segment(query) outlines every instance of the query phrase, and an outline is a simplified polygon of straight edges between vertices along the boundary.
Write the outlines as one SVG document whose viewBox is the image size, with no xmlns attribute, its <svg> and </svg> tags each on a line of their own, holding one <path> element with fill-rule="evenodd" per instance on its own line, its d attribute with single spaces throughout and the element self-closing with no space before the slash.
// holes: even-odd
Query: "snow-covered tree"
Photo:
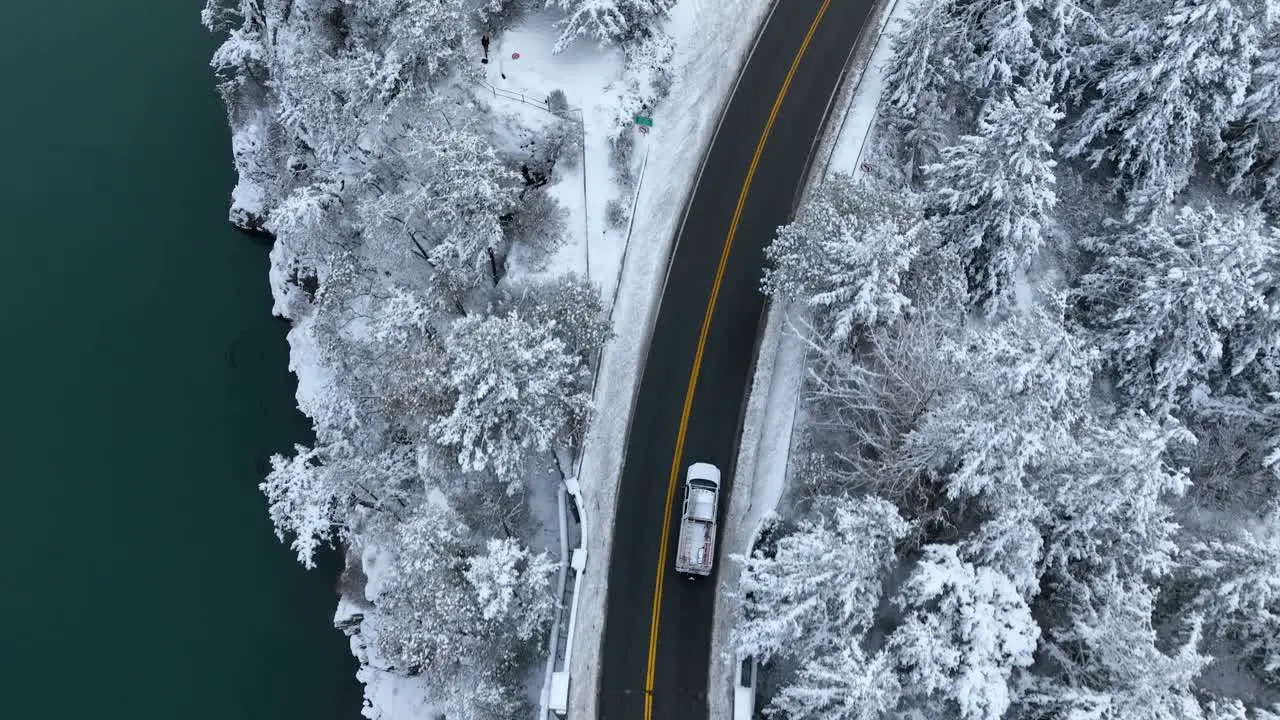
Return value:
<svg viewBox="0 0 1280 720">
<path fill-rule="evenodd" d="M 586 365 L 565 345 L 550 324 L 531 324 L 515 313 L 505 316 L 469 316 L 454 322 L 446 342 L 438 379 L 450 398 L 450 411 L 430 425 L 430 434 L 437 442 L 456 451 L 459 465 L 467 471 L 490 470 L 506 480 L 514 480 L 528 453 L 546 451 L 578 430 L 589 409 Z"/>
<path fill-rule="evenodd" d="M 387 551 L 366 562 L 366 572 L 370 576 L 365 595 L 378 611 L 379 625 L 376 642 L 380 655 L 399 671 L 407 674 L 426 671 L 439 678 L 457 670 L 457 659 L 488 656 L 499 662 L 506 644 L 489 634 L 474 595 L 465 580 L 465 570 L 474 551 L 470 531 L 448 507 L 435 503 L 421 503 L 400 522 L 387 524 Z"/>
<path fill-rule="evenodd" d="M 1028 603 L 1039 594 L 1044 550 L 1043 528 L 1047 514 L 1043 501 L 1029 491 L 1019 488 L 1005 493 L 999 497 L 995 508 L 986 512 L 986 516 L 973 532 L 955 544 L 961 559 L 976 566 L 987 567 L 1005 577 Z"/>
<path fill-rule="evenodd" d="M 805 659 L 819 654 L 819 649 L 853 641 L 869 629 L 883 590 L 882 581 L 895 562 L 894 545 L 907 534 L 908 527 L 891 504 L 876 498 L 853 500 L 847 498 L 822 498 L 823 517 L 778 540 L 775 554 L 769 557 L 757 552 L 747 560 L 739 589 L 746 599 L 744 621 L 734 628 L 732 642 L 737 652 L 767 661 L 776 654 Z"/>
<path fill-rule="evenodd" d="M 618 139 L 623 137 L 634 138 L 632 128 L 634 114 L 649 114 L 668 93 L 672 80 L 672 60 L 675 49 L 675 41 L 662 26 L 651 26 L 639 39 L 628 42 L 623 46 L 624 66 L 622 77 L 611 85 L 606 92 L 609 105 L 613 107 L 613 138 Z"/>
<path fill-rule="evenodd" d="M 964 321 L 955 302 L 941 309 L 932 301 L 895 324 L 874 327 L 861 334 L 858 357 L 851 357 L 846 346 L 834 346 L 825 342 L 811 342 L 813 372 L 803 394 L 807 413 L 813 420 L 805 427 L 805 471 L 795 473 L 795 481 L 804 493 L 814 494 L 870 491 L 908 508 L 932 480 L 901 453 L 904 445 L 926 411 L 968 372 L 952 349 L 953 336 Z M 963 296 L 963 288 L 956 288 L 956 294 Z"/>
<path fill-rule="evenodd" d="M 1071 584 L 1071 592 L 1057 601 L 1066 605 L 1067 621 L 1047 630 L 1043 648 L 1048 658 L 1058 667 L 1053 679 L 1037 691 L 1037 702 L 1055 710 L 1050 716 L 1129 720 L 1199 720 L 1202 711 L 1191 691 L 1194 680 L 1211 660 L 1199 652 L 1199 618 L 1191 617 L 1185 641 L 1165 650 L 1151 618 L 1157 594 L 1138 576 L 1118 574 L 1113 567 L 1085 583 Z"/>
<path fill-rule="evenodd" d="M 910 17 L 894 31 L 891 40 L 893 52 L 885 73 L 886 103 L 896 117 L 912 118 L 935 103 L 944 111 L 954 108 L 954 94 L 973 52 L 958 26 L 959 2 L 955 0 L 923 0 L 913 6 Z"/>
<path fill-rule="evenodd" d="M 332 542 L 335 526 L 336 488 L 329 471 L 320 465 L 318 450 L 296 444 L 294 455 L 288 458 L 276 453 L 270 457 L 271 470 L 261 488 L 268 498 L 271 518 L 278 538 L 283 542 L 287 533 L 295 536 L 290 546 L 297 554 L 298 560 L 307 568 L 313 568 L 315 555 L 320 546 Z"/>
<path fill-rule="evenodd" d="M 386 89 L 393 92 L 409 83 L 418 72 L 433 78 L 444 73 L 460 54 L 464 41 L 472 37 L 471 23 L 474 0 L 363 0 L 344 4 L 350 15 L 348 22 L 352 40 L 361 46 L 377 52 L 388 66 L 387 79 L 391 85 Z"/>
<path fill-rule="evenodd" d="M 1119 179 L 1115 189 L 1127 191 L 1130 205 L 1137 208 L 1166 204 L 1187 186 L 1194 171 L 1199 149 L 1217 142 L 1218 135 L 1238 115 L 1246 93 L 1258 48 L 1258 17 L 1250 11 L 1256 4 L 1234 0 L 1126 0 L 1112 4 L 1100 18 L 1106 29 L 1098 66 L 1094 69 L 1091 97 L 1079 118 L 1073 122 L 1063 152 L 1070 157 L 1085 155 L 1097 165 L 1105 160 L 1114 163 Z"/>
<path fill-rule="evenodd" d="M 938 215 L 936 225 L 941 241 L 952 245 L 963 255 L 974 300 L 993 313 L 1007 303 L 1015 276 L 1027 267 L 1043 245 L 1050 230 L 1049 214 L 1056 204 L 1054 162 L 1048 139 L 1062 114 L 1050 105 L 1047 85 L 1034 88 L 1017 88 L 1010 97 L 994 100 L 979 120 L 978 134 L 962 137 L 957 145 L 942 150 L 942 162 L 928 167 L 929 204 Z"/>
<path fill-rule="evenodd" d="M 1118 379 L 1117 385 L 1138 403 L 1163 407 L 1192 385 L 1218 381 L 1238 374 L 1263 352 L 1274 358 L 1279 340 L 1276 267 L 1280 254 L 1280 234 L 1257 213 L 1245 211 L 1221 214 L 1209 207 L 1202 210 L 1185 207 L 1167 221 L 1155 221 L 1115 235 L 1090 239 L 1085 243 L 1097 256 L 1095 268 L 1079 280 L 1077 293 L 1084 307 L 1085 320 L 1099 331 L 1099 345 Z"/>
<path fill-rule="evenodd" d="M 951 382 L 909 435 L 902 451 L 904 463 L 940 478 L 947 496 L 959 502 L 977 501 L 978 505 L 996 510 L 1026 490 L 1027 477 L 1074 457 L 1076 428 L 1087 419 L 1091 391 L 1093 354 L 1068 332 L 1055 313 L 1039 310 L 1010 319 L 992 328 L 971 334 L 964 345 L 954 348 L 958 364 L 969 369 L 968 376 Z"/>
<path fill-rule="evenodd" d="M 324 258 L 341 242 L 342 228 L 345 224 L 342 218 L 342 197 L 339 183 L 330 180 L 307 184 L 292 190 L 271 209 L 264 227 L 286 246 L 293 262 L 314 267 L 324 262 Z"/>
<path fill-rule="evenodd" d="M 939 100 L 942 108 L 955 109 L 962 99 L 979 100 L 1006 95 L 1019 85 L 1047 82 L 1058 88 L 1073 67 L 1072 26 L 1086 16 L 1088 3 L 1059 0 L 925 0 L 915 6 L 909 19 L 893 33 L 892 41 L 893 53 L 886 73 L 887 101 L 893 115 L 913 118 Z"/>
<path fill-rule="evenodd" d="M 551 327 L 555 336 L 563 340 L 567 350 L 578 356 L 585 365 L 594 364 L 598 352 L 612 335 L 598 287 L 577 275 L 569 274 L 550 281 L 511 284 L 504 287 L 497 301 L 497 314 L 517 313 L 529 323 Z"/>
<path fill-rule="evenodd" d="M 514 538 L 494 538 L 487 541 L 484 553 L 474 556 L 463 573 L 477 599 L 481 617 L 511 631 L 521 641 L 532 640 L 544 631 L 557 604 L 551 580 L 557 565 L 544 553 L 535 554 Z"/>
<path fill-rule="evenodd" d="M 1245 705 L 1237 698 L 1219 699 L 1215 698 L 1207 703 L 1204 709 L 1204 720 L 1248 720 Z"/>
<path fill-rule="evenodd" d="M 1251 79 L 1238 114 L 1222 132 L 1222 136 L 1215 149 L 1220 164 L 1219 171 L 1226 181 L 1229 190 L 1236 193 L 1248 193 L 1260 198 L 1273 210 L 1280 206 L 1280 124 L 1280 28 L 1271 27 L 1262 35 L 1259 51 L 1252 68 Z"/>
<path fill-rule="evenodd" d="M 441 334 L 437 327 L 440 322 L 430 299 L 406 287 L 398 285 L 387 289 L 387 295 L 377 300 L 376 310 L 364 323 L 362 367 L 356 372 L 368 373 L 370 392 L 363 399 L 367 410 L 376 409 L 389 427 L 405 431 L 411 441 L 422 440 L 427 434 L 426 427 L 432 418 L 442 413 L 448 398 L 437 382 L 436 371 L 444 351 Z"/>
<path fill-rule="evenodd" d="M 1177 529 L 1170 502 L 1184 493 L 1190 483 L 1183 471 L 1170 467 L 1166 458 L 1170 443 L 1176 440 L 1193 441 L 1185 430 L 1170 421 L 1164 427 L 1141 413 L 1130 413 L 1085 425 L 1075 457 L 1064 459 L 1041 484 L 1051 518 L 1047 525 L 1045 564 L 1066 576 L 1103 558 L 1128 572 L 1160 575 L 1171 570 L 1176 549 L 1173 538 Z"/>
<path fill-rule="evenodd" d="M 1039 632 L 1027 605 L 1009 580 L 995 571 L 961 561 L 954 546 L 932 545 L 924 547 L 922 560 L 905 583 L 897 601 L 905 614 L 905 620 L 890 636 L 888 648 L 902 674 L 903 693 L 940 708 L 953 708 L 963 720 L 996 720 L 1002 717 L 1014 698 L 1011 682 L 1015 673 L 1031 666 Z"/>
<path fill-rule="evenodd" d="M 579 37 L 589 37 L 604 45 L 621 43 L 638 36 L 659 19 L 666 16 L 675 0 L 546 0 L 548 6 L 555 6 L 569 14 L 560 24 L 561 35 L 554 48 L 554 52 L 561 52 Z"/>
<path fill-rule="evenodd" d="M 882 651 L 868 658 L 856 642 L 846 641 L 835 651 L 821 654 L 802 663 L 797 677 L 780 688 L 770 706 L 790 720 L 880 720 L 891 717 L 899 702 L 902 691 L 891 657 Z"/>
<path fill-rule="evenodd" d="M 789 297 L 818 311 L 820 325 L 830 341 L 843 342 L 857 329 L 896 320 L 911 303 L 901 290 L 903 279 L 917 253 L 922 216 L 919 205 L 909 193 L 854 181 L 850 175 L 836 174 L 827 179 L 790 225 L 783 226 L 765 253 L 774 266 L 765 273 L 763 287 L 767 293 Z"/>
<path fill-rule="evenodd" d="M 355 507 L 362 507 L 376 511 L 396 513 L 404 504 L 403 487 L 418 477 L 413 455 L 404 448 L 393 448 L 378 453 L 356 454 L 347 443 L 337 445 L 312 448 L 296 444 L 294 455 L 288 458 L 276 453 L 270 459 L 272 469 L 260 488 L 267 496 L 270 515 L 278 537 L 283 541 L 288 534 L 294 536 L 291 545 L 303 566 L 313 569 L 317 550 L 340 537 L 344 538 Z"/>
<path fill-rule="evenodd" d="M 1273 509 L 1267 516 L 1228 539 L 1196 542 L 1189 548 L 1188 557 L 1192 576 L 1204 584 L 1194 603 L 1204 612 L 1210 628 L 1219 635 L 1237 639 L 1243 643 L 1246 651 L 1258 658 L 1267 674 L 1280 672 L 1280 510 Z"/>
</svg>

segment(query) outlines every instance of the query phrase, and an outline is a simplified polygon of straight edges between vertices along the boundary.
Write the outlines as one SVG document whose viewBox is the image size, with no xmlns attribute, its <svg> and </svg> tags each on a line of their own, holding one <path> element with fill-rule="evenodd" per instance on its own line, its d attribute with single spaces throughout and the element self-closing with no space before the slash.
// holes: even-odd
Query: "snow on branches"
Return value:
<svg viewBox="0 0 1280 720">
<path fill-rule="evenodd" d="M 587 366 L 547 324 L 533 324 L 514 314 L 507 316 L 469 316 L 455 322 L 447 339 L 438 379 L 450 398 L 451 411 L 430 426 L 432 439 L 456 451 L 458 464 L 466 471 L 491 471 L 505 480 L 515 480 L 529 451 L 547 452 L 556 440 L 567 438 L 581 427 L 589 407 Z"/>
<path fill-rule="evenodd" d="M 602 45 L 621 43 L 641 35 L 659 19 L 666 16 L 676 0 L 546 0 L 547 6 L 554 6 L 567 12 L 569 16 L 560 22 L 561 35 L 554 48 L 554 52 L 561 52 L 577 39 L 583 37 L 592 38 Z"/>
<path fill-rule="evenodd" d="M 907 533 L 908 527 L 891 504 L 875 498 L 852 500 L 846 498 L 823 498 L 822 505 L 828 509 L 822 520 L 804 524 L 795 532 L 779 539 L 772 557 L 757 552 L 747 559 L 740 590 L 747 598 L 745 620 L 734 630 L 733 645 L 738 653 L 756 656 L 764 662 L 777 654 L 803 658 L 819 654 L 822 649 L 859 638 L 869 630 L 881 596 L 884 577 L 895 562 L 894 547 Z"/>
<path fill-rule="evenodd" d="M 1087 239 L 1086 245 L 1097 257 L 1095 267 L 1080 279 L 1076 293 L 1082 307 L 1083 320 L 1098 331 L 1098 342 L 1123 391 L 1133 401 L 1153 408 L 1166 407 L 1192 386 L 1205 385 L 1211 388 L 1241 372 L 1261 356 L 1273 364 L 1280 345 L 1280 306 L 1275 305 L 1280 265 L 1280 233 L 1257 212 L 1218 213 L 1211 207 L 1200 209 L 1185 207 L 1166 220 L 1158 218 L 1118 234 Z"/>
<path fill-rule="evenodd" d="M 923 548 L 923 558 L 904 585 L 897 601 L 907 618 L 889 639 L 889 650 L 903 672 L 902 686 L 907 693 L 942 706 L 954 706 L 962 720 L 999 720 L 1011 704 L 1013 693 L 1010 686 L 1014 673 L 1031 666 L 1040 631 L 1031 616 L 1029 608 L 1008 579 L 990 569 L 962 562 L 953 546 L 933 545 Z"/>
<path fill-rule="evenodd" d="M 974 301 L 992 314 L 1009 303 L 1014 278 L 1028 267 L 1050 234 L 1050 213 L 1056 204 L 1053 152 L 1048 140 L 1062 114 L 1051 106 L 1046 85 L 1035 88 L 1021 88 L 992 102 L 979 118 L 977 134 L 962 137 L 956 145 L 943 149 L 940 162 L 926 168 L 930 207 L 937 215 L 935 223 L 940 242 L 954 246 L 963 257 Z"/>
<path fill-rule="evenodd" d="M 789 297 L 817 311 L 819 324 L 830 340 L 846 341 L 855 330 L 898 319 L 911 302 L 900 289 L 903 279 L 919 249 L 919 236 L 923 220 L 921 208 L 912 196 L 853 180 L 851 176 L 836 173 L 824 182 L 812 199 L 802 207 L 793 222 L 781 228 L 765 254 L 774 266 L 765 273 L 763 288 L 767 293 Z"/>
<path fill-rule="evenodd" d="M 1090 98 L 1079 118 L 1072 122 L 1064 152 L 1069 157 L 1086 156 L 1096 165 L 1105 160 L 1115 164 L 1115 189 L 1125 191 L 1134 206 L 1165 205 L 1187 186 L 1193 174 L 1199 148 L 1216 141 L 1218 135 L 1238 114 L 1250 84 L 1251 70 L 1258 52 L 1257 17 L 1251 12 L 1255 3 L 1232 0 L 1130 0 L 1113 4 L 1101 12 L 1100 54 L 1088 85 Z"/>
</svg>

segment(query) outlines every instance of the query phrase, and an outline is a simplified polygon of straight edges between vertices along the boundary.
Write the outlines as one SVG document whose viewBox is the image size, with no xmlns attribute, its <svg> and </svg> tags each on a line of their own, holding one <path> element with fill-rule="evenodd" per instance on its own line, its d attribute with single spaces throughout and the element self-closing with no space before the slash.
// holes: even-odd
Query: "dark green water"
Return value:
<svg viewBox="0 0 1280 720">
<path fill-rule="evenodd" d="M 227 132 L 206 62 L 215 42 L 198 23 L 201 0 L 41 0 L 7 3 L 0 31 L 0 302 L 4 331 L 0 354 L 0 475 L 3 479 L 0 588 L 0 716 L 14 719 L 349 720 L 359 716 L 359 695 L 344 638 L 329 627 L 334 603 L 332 571 L 306 573 L 271 533 L 257 485 L 268 454 L 307 439 L 307 425 L 295 411 L 282 325 L 269 315 L 266 249 L 225 225 L 226 197 L 233 181 Z"/>
</svg>

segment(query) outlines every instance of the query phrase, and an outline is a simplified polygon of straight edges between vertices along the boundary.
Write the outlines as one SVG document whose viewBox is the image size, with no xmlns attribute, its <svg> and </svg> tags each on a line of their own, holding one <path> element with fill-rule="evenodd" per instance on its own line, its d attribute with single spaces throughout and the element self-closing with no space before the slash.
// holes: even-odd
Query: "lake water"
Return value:
<svg viewBox="0 0 1280 720">
<path fill-rule="evenodd" d="M 0 33 L 0 66 L 6 70 L 0 103 L 0 293 L 5 335 L 0 360 L 0 477 L 4 478 L 0 535 L 8 558 L 0 570 L 0 683 L 5 717 L 17 719 L 348 720 L 359 717 L 359 692 L 345 638 L 332 629 L 334 570 L 306 573 L 272 534 L 258 486 L 269 454 L 308 440 L 308 424 L 296 412 L 281 322 L 269 316 L 266 246 L 233 231 L 225 222 L 227 196 L 233 181 L 227 128 L 206 62 L 216 42 L 198 23 L 202 0 L 41 0 L 9 3 Z"/>
</svg>

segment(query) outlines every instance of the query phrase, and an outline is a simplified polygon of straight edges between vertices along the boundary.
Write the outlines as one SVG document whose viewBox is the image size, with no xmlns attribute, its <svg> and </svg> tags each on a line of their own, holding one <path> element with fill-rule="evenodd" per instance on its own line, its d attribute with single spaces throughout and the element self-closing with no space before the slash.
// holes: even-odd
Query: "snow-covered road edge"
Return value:
<svg viewBox="0 0 1280 720">
<path fill-rule="evenodd" d="M 784 302 L 771 302 L 759 347 L 744 419 L 723 541 L 726 553 L 749 553 L 764 518 L 775 509 L 785 487 L 807 353 L 800 339 L 788 329 L 794 325 L 790 319 L 797 309 Z M 851 52 L 811 153 L 813 165 L 798 197 L 798 204 L 806 201 L 818 183 L 832 170 L 860 174 L 859 160 L 867 138 L 872 130 L 882 90 L 883 69 L 890 50 L 886 30 L 891 20 L 902 18 L 915 0 L 878 0 Z M 710 718 L 754 718 L 754 692 L 735 693 L 742 659 L 728 653 L 730 632 L 740 610 L 736 592 L 742 569 L 740 563 L 724 562 L 718 574 L 712 647 L 724 649 L 709 666 L 708 695 Z M 833 109 L 838 109 L 839 124 L 835 124 Z"/>
<path fill-rule="evenodd" d="M 607 578 L 618 484 L 630 418 L 674 240 L 701 171 L 704 158 L 768 11 L 775 5 L 767 0 L 681 0 L 673 9 L 670 28 L 676 44 L 671 93 L 654 112 L 655 126 L 647 139 L 653 148 L 662 148 L 649 159 L 648 175 L 669 180 L 644 187 L 637 203 L 633 233 L 637 243 L 622 265 L 617 302 L 612 309 L 616 336 L 603 350 L 594 397 L 597 415 L 585 440 L 578 476 L 582 492 L 582 512 L 592 518 L 592 532 L 583 541 L 587 550 L 570 660 L 570 716 L 582 720 L 596 717 Z"/>
</svg>

